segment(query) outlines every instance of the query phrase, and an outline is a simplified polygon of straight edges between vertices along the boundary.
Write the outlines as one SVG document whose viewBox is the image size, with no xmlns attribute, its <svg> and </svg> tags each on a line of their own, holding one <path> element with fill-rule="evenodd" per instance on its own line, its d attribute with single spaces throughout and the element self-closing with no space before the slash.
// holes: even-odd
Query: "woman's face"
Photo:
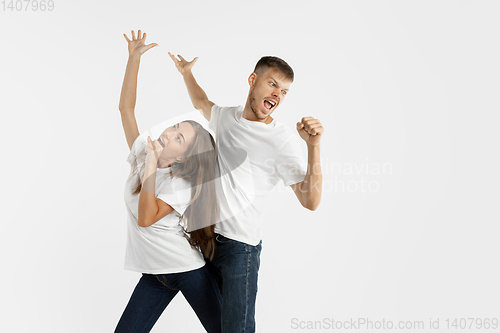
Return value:
<svg viewBox="0 0 500 333">
<path fill-rule="evenodd" d="M 159 167 L 166 167 L 176 162 L 181 162 L 181 160 L 185 155 L 195 138 L 195 132 L 193 126 L 187 122 L 181 122 L 183 123 L 178 123 L 170 127 L 166 128 L 158 138 L 158 142 L 164 147 L 158 162 Z"/>
</svg>

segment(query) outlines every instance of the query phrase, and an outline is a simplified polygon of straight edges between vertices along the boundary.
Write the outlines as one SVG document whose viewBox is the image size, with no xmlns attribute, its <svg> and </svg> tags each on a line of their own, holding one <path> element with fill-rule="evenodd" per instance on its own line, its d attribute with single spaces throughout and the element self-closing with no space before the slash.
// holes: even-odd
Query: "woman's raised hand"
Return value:
<svg viewBox="0 0 500 333">
<path fill-rule="evenodd" d="M 178 55 L 179 59 L 178 59 L 173 55 L 169 52 L 168 53 L 170 57 L 171 57 L 174 62 L 176 67 L 183 76 L 186 72 L 191 71 L 192 68 L 198 59 L 198 57 L 196 57 L 191 61 L 189 62 L 184 59 L 181 55 Z"/>
<path fill-rule="evenodd" d="M 126 34 L 123 34 L 128 43 L 128 46 L 129 56 L 139 56 L 139 57 L 148 50 L 152 48 L 153 47 L 159 45 L 156 43 L 152 43 L 147 45 L 145 44 L 146 38 L 146 33 L 145 33 L 141 35 L 141 30 L 138 30 L 137 37 L 137 39 L 134 32 L 133 29 L 131 32 L 132 40 L 129 39 Z"/>
</svg>

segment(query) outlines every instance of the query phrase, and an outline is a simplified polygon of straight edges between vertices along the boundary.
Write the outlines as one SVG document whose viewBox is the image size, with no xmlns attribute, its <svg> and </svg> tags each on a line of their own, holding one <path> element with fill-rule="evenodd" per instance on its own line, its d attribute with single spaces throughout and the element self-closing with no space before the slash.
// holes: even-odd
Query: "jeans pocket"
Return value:
<svg viewBox="0 0 500 333">
<path fill-rule="evenodd" d="M 218 243 L 224 244 L 232 242 L 234 242 L 235 241 L 224 236 L 223 235 L 217 234 L 216 238 L 215 238 Z"/>
</svg>

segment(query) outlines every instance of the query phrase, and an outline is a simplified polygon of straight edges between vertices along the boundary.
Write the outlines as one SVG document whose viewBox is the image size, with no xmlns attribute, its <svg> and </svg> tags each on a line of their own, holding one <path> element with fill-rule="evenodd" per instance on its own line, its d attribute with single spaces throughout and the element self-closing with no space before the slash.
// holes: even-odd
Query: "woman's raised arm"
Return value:
<svg viewBox="0 0 500 333">
<path fill-rule="evenodd" d="M 139 136 L 139 132 L 134 112 L 136 102 L 137 80 L 141 55 L 148 50 L 159 44 L 153 43 L 145 46 L 146 34 L 141 35 L 141 30 L 138 30 L 137 39 L 133 30 L 132 33 L 132 40 L 129 39 L 125 33 L 124 36 L 128 43 L 129 58 L 127 64 L 126 70 L 123 83 L 120 97 L 119 108 L 121 115 L 122 123 L 129 148 L 131 149 L 134 141 Z"/>
</svg>

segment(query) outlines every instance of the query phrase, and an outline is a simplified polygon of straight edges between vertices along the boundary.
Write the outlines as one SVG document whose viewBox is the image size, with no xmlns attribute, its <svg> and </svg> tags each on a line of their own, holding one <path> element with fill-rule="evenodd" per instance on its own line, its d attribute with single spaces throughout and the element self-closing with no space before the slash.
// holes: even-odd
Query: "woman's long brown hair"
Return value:
<svg viewBox="0 0 500 333">
<path fill-rule="evenodd" d="M 190 120 L 184 121 L 190 123 L 193 127 L 195 131 L 195 138 L 189 149 L 187 150 L 185 160 L 181 163 L 173 163 L 171 166 L 171 177 L 178 177 L 187 180 L 191 185 L 191 201 L 183 216 L 187 219 L 187 227 L 184 231 L 186 237 L 191 245 L 196 248 L 200 249 L 206 258 L 213 259 L 215 249 L 214 232 L 215 224 L 219 218 L 220 210 L 216 194 L 215 182 L 219 175 L 216 147 L 212 135 L 197 122 Z M 138 181 L 138 185 L 133 194 L 139 194 L 142 187 L 141 181 Z M 145 159 L 145 156 L 136 156 L 136 161 L 140 159 Z M 145 151 L 138 153 L 141 155 L 146 155 Z"/>
</svg>

